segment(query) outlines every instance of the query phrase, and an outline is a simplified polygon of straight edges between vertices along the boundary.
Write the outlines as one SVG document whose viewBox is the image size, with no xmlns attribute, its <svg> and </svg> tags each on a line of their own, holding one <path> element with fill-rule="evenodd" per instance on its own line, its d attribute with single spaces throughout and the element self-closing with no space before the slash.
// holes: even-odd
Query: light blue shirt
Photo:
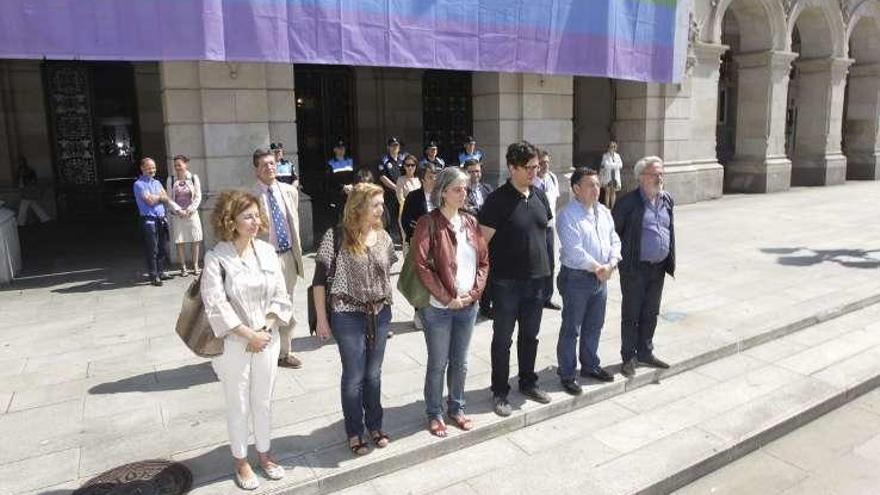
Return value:
<svg viewBox="0 0 880 495">
<path fill-rule="evenodd" d="M 612 216 L 609 210 L 603 205 L 596 202 L 593 208 L 587 209 L 580 201 L 572 200 L 560 212 L 556 220 L 557 233 L 560 240 L 560 260 L 563 265 L 571 269 L 582 270 L 593 272 L 601 265 L 610 264 L 615 267 L 621 259 L 621 245 L 620 240 L 615 230 Z"/>
<path fill-rule="evenodd" d="M 152 177 L 141 175 L 135 182 L 133 186 L 133 191 L 140 216 L 144 216 L 165 217 L 165 207 L 161 202 L 154 205 L 149 205 L 143 197 L 144 193 L 149 193 L 155 195 L 160 194 L 163 188 L 159 181 Z"/>
</svg>

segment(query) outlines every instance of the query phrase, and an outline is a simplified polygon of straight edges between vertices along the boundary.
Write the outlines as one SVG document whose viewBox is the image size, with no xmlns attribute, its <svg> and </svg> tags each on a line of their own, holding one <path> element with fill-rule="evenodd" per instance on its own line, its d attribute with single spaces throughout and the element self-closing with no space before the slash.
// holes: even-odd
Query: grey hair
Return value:
<svg viewBox="0 0 880 495">
<path fill-rule="evenodd" d="M 635 177 L 638 178 L 646 167 L 651 164 L 658 163 L 663 167 L 663 160 L 658 156 L 647 156 L 637 161 L 633 169 Z"/>
<path fill-rule="evenodd" d="M 458 167 L 447 167 L 440 172 L 436 179 L 434 187 L 431 193 L 431 201 L 435 208 L 439 208 L 443 206 L 443 194 L 453 185 L 460 181 L 466 184 L 470 177 Z"/>
</svg>

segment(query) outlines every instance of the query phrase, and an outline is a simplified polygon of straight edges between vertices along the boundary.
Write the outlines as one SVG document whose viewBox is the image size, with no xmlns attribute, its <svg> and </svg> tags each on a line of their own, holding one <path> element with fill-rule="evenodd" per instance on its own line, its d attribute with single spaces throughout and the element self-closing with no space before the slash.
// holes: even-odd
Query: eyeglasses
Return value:
<svg viewBox="0 0 880 495">
<path fill-rule="evenodd" d="M 518 166 L 514 168 L 517 168 L 528 171 L 536 171 L 539 167 L 538 165 L 535 165 L 531 166 Z"/>
<path fill-rule="evenodd" d="M 414 163 L 404 163 L 404 167 L 414 167 L 417 165 Z"/>
</svg>

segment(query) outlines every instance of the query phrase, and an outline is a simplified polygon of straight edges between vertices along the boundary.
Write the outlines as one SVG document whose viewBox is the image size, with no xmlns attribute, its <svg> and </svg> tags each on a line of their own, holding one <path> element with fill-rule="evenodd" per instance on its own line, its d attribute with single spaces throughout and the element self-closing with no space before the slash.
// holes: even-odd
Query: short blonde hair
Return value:
<svg viewBox="0 0 880 495">
<path fill-rule="evenodd" d="M 251 206 L 256 205 L 258 209 L 261 223 L 259 233 L 264 234 L 268 232 L 268 218 L 261 202 L 257 197 L 248 192 L 240 190 L 225 190 L 220 193 L 213 211 L 211 219 L 216 237 L 224 241 L 233 241 L 236 236 L 236 217 Z"/>
</svg>

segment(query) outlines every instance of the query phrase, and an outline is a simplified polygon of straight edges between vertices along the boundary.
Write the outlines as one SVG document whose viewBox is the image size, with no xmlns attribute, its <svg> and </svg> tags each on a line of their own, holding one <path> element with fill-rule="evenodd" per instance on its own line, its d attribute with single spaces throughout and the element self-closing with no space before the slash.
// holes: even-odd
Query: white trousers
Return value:
<svg viewBox="0 0 880 495">
<path fill-rule="evenodd" d="M 292 305 L 294 300 L 294 294 L 298 277 L 296 273 L 296 262 L 292 251 L 289 251 L 279 256 L 279 260 L 284 278 L 287 291 L 291 299 Z M 293 335 L 293 331 L 296 325 L 295 309 L 289 323 L 280 327 L 279 329 L 281 344 L 279 349 L 276 355 L 280 358 L 286 357 L 292 350 L 291 342 Z"/>
<path fill-rule="evenodd" d="M 271 342 L 262 352 L 254 353 L 246 351 L 246 342 L 238 336 L 230 336 L 225 339 L 223 354 L 212 360 L 212 366 L 219 378 L 224 389 L 227 414 L 227 425 L 232 455 L 238 459 L 246 458 L 251 419 L 257 451 L 263 453 L 270 451 L 271 432 L 271 403 L 277 371 L 277 358 L 280 345 L 278 331 L 273 329 Z"/>
</svg>

